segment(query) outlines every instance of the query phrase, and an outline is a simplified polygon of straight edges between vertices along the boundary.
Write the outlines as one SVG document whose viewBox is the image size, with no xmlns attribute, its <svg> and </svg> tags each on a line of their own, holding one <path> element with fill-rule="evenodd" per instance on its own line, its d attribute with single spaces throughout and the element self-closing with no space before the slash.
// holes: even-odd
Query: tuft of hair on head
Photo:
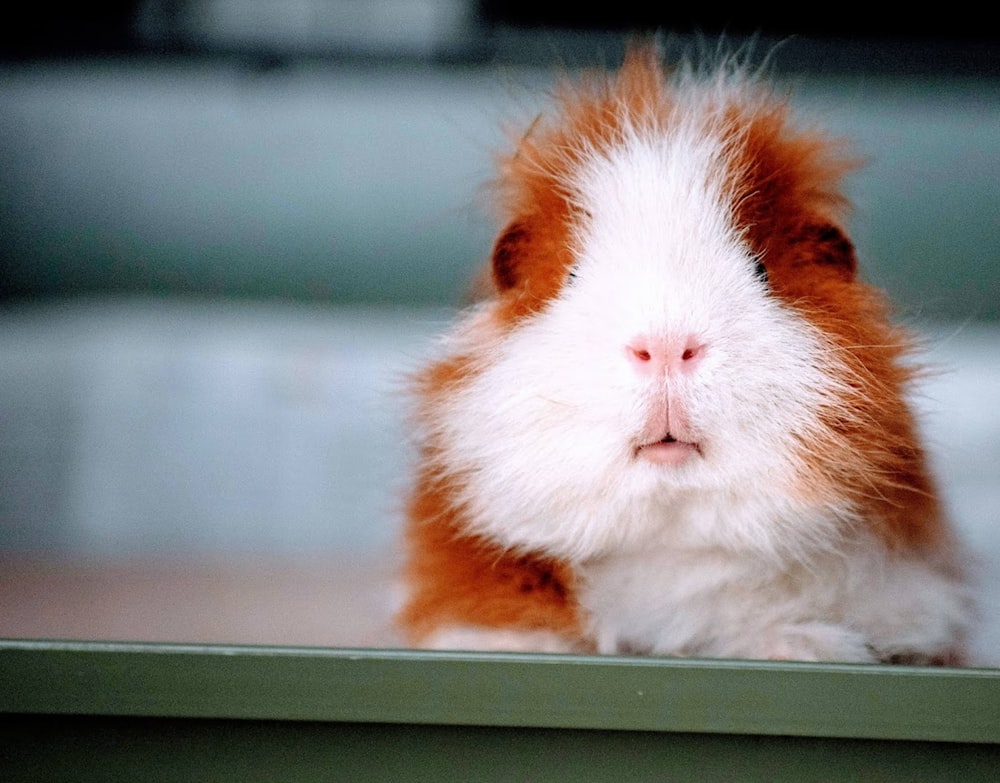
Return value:
<svg viewBox="0 0 1000 783">
<path fill-rule="evenodd" d="M 715 141 L 721 151 L 716 164 L 737 224 L 747 230 L 749 241 L 774 256 L 768 237 L 796 234 L 799 226 L 838 225 L 847 211 L 841 180 L 859 164 L 842 143 L 813 128 L 799 129 L 792 124 L 788 95 L 779 95 L 771 82 L 763 78 L 768 62 L 754 65 L 750 45 L 735 50 L 718 43 L 715 48 L 683 53 L 672 65 L 667 63 L 658 38 L 631 41 L 617 70 L 587 69 L 571 78 L 565 74 L 552 90 L 552 110 L 536 116 L 512 142 L 512 149 L 498 158 L 494 189 L 501 228 L 492 252 L 491 290 L 505 300 L 504 317 L 516 318 L 536 311 L 558 291 L 572 265 L 574 227 L 584 215 L 575 195 L 578 173 L 590 163 L 639 138 L 668 138 L 682 133 Z"/>
</svg>

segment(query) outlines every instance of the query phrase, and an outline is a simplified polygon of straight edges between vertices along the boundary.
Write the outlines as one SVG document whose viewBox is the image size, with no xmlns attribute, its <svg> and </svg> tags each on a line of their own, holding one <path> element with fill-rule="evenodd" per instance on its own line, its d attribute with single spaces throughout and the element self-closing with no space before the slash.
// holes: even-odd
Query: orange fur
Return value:
<svg viewBox="0 0 1000 783">
<path fill-rule="evenodd" d="M 499 162 L 501 176 L 497 186 L 502 216 L 509 223 L 495 244 L 493 255 L 494 283 L 504 302 L 501 317 L 508 322 L 535 312 L 561 289 L 573 260 L 573 209 L 564 186 L 569 175 L 581 162 L 586 147 L 603 150 L 615 142 L 626 119 L 636 113 L 665 117 L 670 105 L 669 88 L 652 46 L 633 49 L 614 80 L 596 76 L 578 87 L 565 82 L 557 95 L 559 122 L 551 125 L 539 117 L 519 141 L 513 154 Z"/>
<path fill-rule="evenodd" d="M 526 630 L 552 630 L 574 640 L 581 636 L 581 626 L 574 594 L 573 574 L 565 564 L 549 559 L 508 552 L 490 542 L 463 532 L 462 509 L 454 503 L 456 477 L 444 474 L 439 468 L 432 442 L 422 446 L 421 469 L 407 507 L 406 545 L 409 552 L 403 577 L 411 590 L 408 602 L 396 620 L 410 642 L 416 644 L 442 624 L 465 624 L 494 627 L 510 627 Z M 434 363 L 415 379 L 424 405 L 448 396 L 474 371 L 471 360 L 461 357 Z"/>
<path fill-rule="evenodd" d="M 506 552 L 489 542 L 464 533 L 460 512 L 449 504 L 449 494 L 439 480 L 425 474 L 410 504 L 408 536 L 410 555 L 405 575 L 409 583 L 416 588 L 398 620 L 412 642 L 417 643 L 441 624 L 463 624 L 492 627 L 508 627 L 523 630 L 548 630 L 560 633 L 570 640 L 581 638 L 581 626 L 573 591 L 573 574 L 566 565 L 553 560 Z"/>
<path fill-rule="evenodd" d="M 766 264 L 772 291 L 830 338 L 851 372 L 853 418 L 828 421 L 829 442 L 803 444 L 803 454 L 823 486 L 832 475 L 839 490 L 846 489 L 883 539 L 894 547 L 942 545 L 945 532 L 940 508 L 904 394 L 915 373 L 907 361 L 913 342 L 905 330 L 892 324 L 889 309 L 880 292 L 857 277 L 854 249 L 838 225 L 846 204 L 839 187 L 843 175 L 855 167 L 854 161 L 838 154 L 838 146 L 817 132 L 796 132 L 788 127 L 785 105 L 779 104 L 734 121 L 746 129 L 740 136 L 740 151 L 732 164 L 737 224 L 746 227 L 747 237 Z"/>
</svg>

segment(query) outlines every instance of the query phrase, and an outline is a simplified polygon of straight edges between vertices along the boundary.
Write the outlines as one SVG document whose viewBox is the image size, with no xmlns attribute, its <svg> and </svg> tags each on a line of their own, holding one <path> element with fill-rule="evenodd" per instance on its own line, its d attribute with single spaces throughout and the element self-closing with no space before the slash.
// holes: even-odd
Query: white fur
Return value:
<svg viewBox="0 0 1000 783">
<path fill-rule="evenodd" d="M 854 511 L 846 501 L 821 501 L 804 491 L 800 446 L 819 432 L 821 412 L 839 403 L 845 371 L 821 333 L 769 294 L 754 272 L 754 260 L 732 221 L 722 168 L 726 142 L 702 124 L 682 121 L 670 131 L 628 128 L 610 154 L 593 154 L 565 186 L 584 218 L 575 232 L 575 277 L 545 309 L 512 329 L 499 324 L 491 301 L 469 312 L 454 328 L 447 348 L 478 359 L 477 371 L 445 404 L 424 413 L 447 470 L 461 477 L 472 530 L 510 548 L 536 551 L 569 560 L 582 576 L 581 601 L 599 650 L 723 656 L 863 660 L 898 651 L 941 651 L 968 614 L 963 589 L 923 564 L 890 558 L 874 540 L 858 541 Z M 637 335 L 694 336 L 706 347 L 700 365 L 692 373 L 646 376 L 631 367 L 624 347 Z M 666 404 L 681 411 L 701 453 L 679 466 L 654 465 L 635 456 Z M 507 647 L 511 640 L 444 628 L 433 643 Z"/>
<path fill-rule="evenodd" d="M 502 652 L 524 652 L 565 653 L 579 651 L 566 637 L 544 630 L 518 630 L 499 628 L 488 628 L 466 625 L 449 625 L 437 629 L 422 640 L 421 647 L 425 649 L 444 650 L 462 650 L 471 651 L 484 650 Z"/>
<path fill-rule="evenodd" d="M 965 587 L 925 563 L 889 556 L 875 541 L 862 540 L 836 553 L 827 553 L 808 565 L 800 563 L 768 564 L 752 556 L 714 549 L 665 547 L 631 556 L 611 556 L 582 567 L 584 586 L 581 599 L 600 653 L 633 652 L 776 659 L 871 661 L 919 654 L 916 661 L 946 655 L 961 635 L 970 605 Z"/>
</svg>

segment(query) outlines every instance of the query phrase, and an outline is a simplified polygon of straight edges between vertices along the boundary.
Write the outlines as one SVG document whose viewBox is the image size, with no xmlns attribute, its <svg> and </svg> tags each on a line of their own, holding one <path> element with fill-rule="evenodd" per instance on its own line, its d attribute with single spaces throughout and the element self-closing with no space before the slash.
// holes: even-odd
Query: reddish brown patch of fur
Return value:
<svg viewBox="0 0 1000 783">
<path fill-rule="evenodd" d="M 494 246 L 492 261 L 494 282 L 501 299 L 500 318 L 509 322 L 538 311 L 562 289 L 574 260 L 573 223 L 579 218 L 567 185 L 587 154 L 611 147 L 637 114 L 649 120 L 666 115 L 670 108 L 669 89 L 652 47 L 632 49 L 618 74 L 611 80 L 600 74 L 577 87 L 566 82 L 556 96 L 559 106 L 558 123 L 550 125 L 538 118 L 519 141 L 513 154 L 499 162 L 501 176 L 497 185 L 502 218 L 508 224 Z"/>
<path fill-rule="evenodd" d="M 572 641 L 582 638 L 573 575 L 569 567 L 555 560 L 508 552 L 486 540 L 469 534 L 462 518 L 463 512 L 456 501 L 459 478 L 439 468 L 440 460 L 432 438 L 421 446 L 421 469 L 407 508 L 406 544 L 409 551 L 403 576 L 409 589 L 408 601 L 396 621 L 411 643 L 418 644 L 438 627 L 453 624 L 523 630 L 547 630 L 562 634 Z M 474 359 L 458 355 L 433 364 L 414 380 L 424 410 L 442 404 L 476 372 Z"/>
<path fill-rule="evenodd" d="M 452 624 L 523 630 L 546 630 L 563 635 L 571 641 L 581 639 L 581 627 L 574 592 L 574 577 L 568 566 L 554 560 L 506 552 L 490 542 L 466 534 L 460 512 L 451 505 L 451 494 L 438 478 L 425 473 L 420 482 L 420 488 L 411 501 L 407 534 L 410 554 L 405 575 L 412 589 L 409 602 L 397 619 L 412 643 L 417 643 L 440 626 Z"/>
<path fill-rule="evenodd" d="M 828 138 L 789 128 L 784 105 L 773 104 L 734 120 L 743 129 L 732 169 L 737 226 L 745 227 L 747 239 L 764 260 L 773 291 L 829 338 L 848 370 L 850 391 L 844 402 L 853 415 L 840 417 L 835 410 L 825 423 L 829 434 L 825 442 L 804 444 L 804 456 L 819 484 L 826 484 L 852 498 L 860 513 L 891 546 L 921 547 L 939 544 L 945 532 L 941 512 L 905 394 L 914 372 L 907 360 L 912 347 L 908 333 L 893 324 L 882 294 L 857 277 L 854 248 L 838 224 L 846 205 L 840 191 L 840 180 L 854 166 Z"/>
</svg>

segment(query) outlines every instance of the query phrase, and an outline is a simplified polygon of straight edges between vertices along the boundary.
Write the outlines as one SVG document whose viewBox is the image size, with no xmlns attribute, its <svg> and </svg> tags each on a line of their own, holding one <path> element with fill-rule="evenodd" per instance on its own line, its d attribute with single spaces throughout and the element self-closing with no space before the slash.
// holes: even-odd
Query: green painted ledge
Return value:
<svg viewBox="0 0 1000 783">
<path fill-rule="evenodd" d="M 0 737 L 0 775 L 5 780 L 120 780 L 127 770 L 152 780 L 801 780 L 997 780 L 1000 768 L 1000 670 L 498 654 L 433 653 L 410 651 L 22 641 L 0 641 L 0 709 L 7 727 Z"/>
</svg>

